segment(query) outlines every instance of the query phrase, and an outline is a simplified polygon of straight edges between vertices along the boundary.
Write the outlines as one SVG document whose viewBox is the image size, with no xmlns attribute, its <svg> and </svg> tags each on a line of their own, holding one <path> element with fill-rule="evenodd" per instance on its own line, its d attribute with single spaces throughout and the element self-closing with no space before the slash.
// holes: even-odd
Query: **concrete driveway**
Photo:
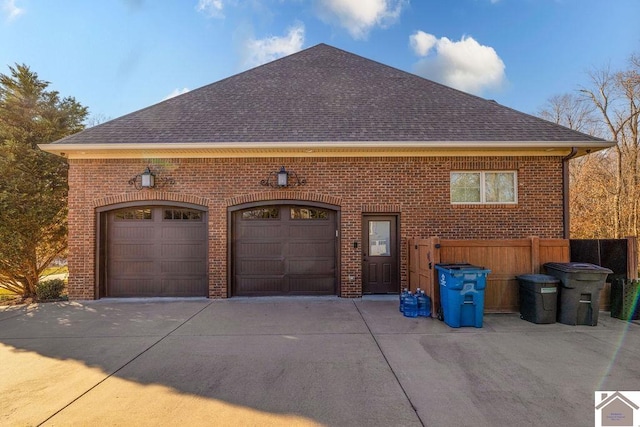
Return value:
<svg viewBox="0 0 640 427">
<path fill-rule="evenodd" d="M 453 329 L 434 319 L 407 319 L 398 312 L 396 299 L 280 298 L 216 300 L 135 300 L 56 303 L 0 308 L 0 425 L 233 425 L 434 426 L 593 425 L 595 390 L 640 390 L 640 325 L 610 318 L 608 313 L 601 313 L 598 326 L 536 325 L 519 319 L 518 315 L 485 315 L 485 327 Z"/>
</svg>

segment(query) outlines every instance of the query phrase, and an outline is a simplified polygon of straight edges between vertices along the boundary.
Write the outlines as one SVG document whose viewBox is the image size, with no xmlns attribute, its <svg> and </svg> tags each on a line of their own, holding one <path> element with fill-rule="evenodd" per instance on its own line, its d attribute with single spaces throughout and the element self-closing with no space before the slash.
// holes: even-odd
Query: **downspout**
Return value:
<svg viewBox="0 0 640 427">
<path fill-rule="evenodd" d="M 563 185 L 563 217 L 564 239 L 570 239 L 570 205 L 569 190 L 570 192 L 569 183 L 569 160 L 576 156 L 578 150 L 576 147 L 572 147 L 571 152 L 567 156 L 562 159 Z"/>
</svg>

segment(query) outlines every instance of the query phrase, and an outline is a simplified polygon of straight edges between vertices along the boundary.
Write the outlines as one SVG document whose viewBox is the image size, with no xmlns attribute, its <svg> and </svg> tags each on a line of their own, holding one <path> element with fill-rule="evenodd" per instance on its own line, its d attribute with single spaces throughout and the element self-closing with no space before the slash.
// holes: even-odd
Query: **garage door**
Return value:
<svg viewBox="0 0 640 427">
<path fill-rule="evenodd" d="M 107 213 L 106 230 L 107 241 L 106 250 L 106 295 L 110 297 L 149 297 L 153 296 L 172 297 L 207 296 L 207 241 L 206 216 L 205 212 L 186 208 L 159 206 L 150 206 L 121 209 Z"/>
<path fill-rule="evenodd" d="M 233 294 L 238 296 L 267 295 L 330 295 L 336 293 L 336 212 L 328 209 L 306 206 L 264 206 L 233 212 Z"/>
</svg>

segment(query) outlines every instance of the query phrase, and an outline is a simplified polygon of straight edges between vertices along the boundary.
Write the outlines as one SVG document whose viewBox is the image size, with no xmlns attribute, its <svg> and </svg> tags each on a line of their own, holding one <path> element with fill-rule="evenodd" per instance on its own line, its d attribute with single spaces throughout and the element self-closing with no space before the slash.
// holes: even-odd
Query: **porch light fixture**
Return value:
<svg viewBox="0 0 640 427">
<path fill-rule="evenodd" d="M 153 188 L 155 185 L 155 176 L 150 170 L 148 166 L 143 173 L 141 175 L 141 187 L 144 188 Z"/>
<path fill-rule="evenodd" d="M 260 184 L 264 186 L 269 186 L 274 188 L 278 188 L 293 187 L 302 186 L 306 184 L 306 179 L 300 179 L 297 174 L 293 171 L 287 171 L 283 165 L 278 172 L 270 172 L 268 178 L 260 181 Z"/>
<path fill-rule="evenodd" d="M 164 177 L 156 179 L 156 175 L 151 171 L 149 166 L 147 166 L 144 172 L 133 177 L 128 181 L 129 185 L 133 186 L 138 190 L 145 188 L 152 188 L 156 187 L 156 181 L 158 181 L 161 187 L 167 184 L 175 184 L 175 179 L 168 177 Z"/>
</svg>

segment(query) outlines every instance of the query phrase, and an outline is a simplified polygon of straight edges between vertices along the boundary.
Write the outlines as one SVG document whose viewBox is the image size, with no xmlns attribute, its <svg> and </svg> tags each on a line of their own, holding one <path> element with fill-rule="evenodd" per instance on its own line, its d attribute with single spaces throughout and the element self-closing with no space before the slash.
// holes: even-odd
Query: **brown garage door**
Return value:
<svg viewBox="0 0 640 427">
<path fill-rule="evenodd" d="M 278 295 L 330 295 L 336 293 L 336 212 L 328 209 L 306 206 L 262 206 L 233 212 L 233 294 L 239 296 Z"/>
<path fill-rule="evenodd" d="M 153 296 L 174 297 L 207 296 L 207 244 L 206 213 L 201 211 L 176 207 L 152 206 L 128 208 L 112 211 L 107 214 L 106 277 L 106 297 L 149 297 Z"/>
</svg>

